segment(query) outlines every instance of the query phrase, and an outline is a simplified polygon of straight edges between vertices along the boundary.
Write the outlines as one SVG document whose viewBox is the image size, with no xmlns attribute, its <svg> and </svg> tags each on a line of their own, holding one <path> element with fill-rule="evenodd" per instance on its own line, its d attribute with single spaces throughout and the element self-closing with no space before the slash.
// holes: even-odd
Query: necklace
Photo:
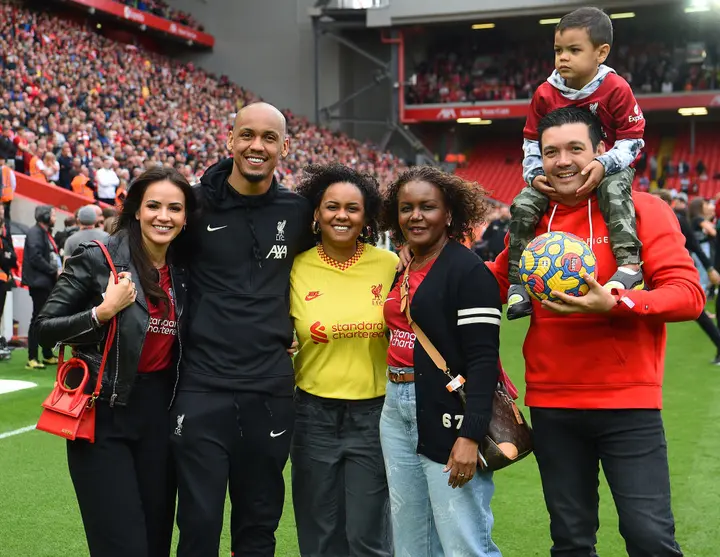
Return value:
<svg viewBox="0 0 720 557">
<path fill-rule="evenodd" d="M 422 268 L 431 260 L 439 254 L 448 242 L 448 239 L 446 239 L 441 246 L 429 254 L 424 257 L 418 264 L 417 258 L 414 258 L 410 266 L 415 265 L 414 269 L 418 270 Z"/>
</svg>

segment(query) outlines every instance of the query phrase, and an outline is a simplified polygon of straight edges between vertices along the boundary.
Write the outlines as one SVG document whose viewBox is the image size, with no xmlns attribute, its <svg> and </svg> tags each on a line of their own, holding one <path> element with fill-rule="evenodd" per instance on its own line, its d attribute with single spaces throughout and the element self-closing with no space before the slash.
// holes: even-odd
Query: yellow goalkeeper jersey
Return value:
<svg viewBox="0 0 720 557">
<path fill-rule="evenodd" d="M 304 391 L 320 397 L 351 400 L 360 400 L 384 396 L 386 382 L 387 330 L 383 316 L 383 305 L 393 280 L 398 257 L 392 252 L 369 245 L 361 245 L 353 258 L 343 264 L 339 264 L 325 255 L 320 246 L 296 256 L 290 278 L 290 302 L 291 314 L 299 343 L 299 351 L 294 360 L 296 385 Z"/>
</svg>

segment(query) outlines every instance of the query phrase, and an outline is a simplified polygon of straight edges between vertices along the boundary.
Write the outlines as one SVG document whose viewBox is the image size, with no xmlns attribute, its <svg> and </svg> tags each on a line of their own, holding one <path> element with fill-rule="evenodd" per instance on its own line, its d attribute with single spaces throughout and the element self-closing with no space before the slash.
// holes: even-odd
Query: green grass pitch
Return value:
<svg viewBox="0 0 720 557">
<path fill-rule="evenodd" d="M 677 535 L 686 555 L 694 557 L 717 557 L 718 526 L 720 522 L 720 460 L 717 453 L 720 445 L 720 368 L 708 364 L 715 351 L 696 323 L 670 324 L 666 366 L 664 416 L 669 446 L 673 493 L 673 506 L 677 523 Z M 79 557 L 88 555 L 79 514 L 66 466 L 64 441 L 41 432 L 32 431 L 0 440 L 0 557 Z M 496 494 L 492 503 L 496 521 L 494 536 L 505 557 L 549 556 L 548 518 L 544 506 L 537 467 L 532 457 L 496 474 Z M 28 372 L 23 368 L 27 354 L 18 349 L 10 362 L 0 362 L 0 379 L 24 379 L 38 383 L 38 388 L 0 395 L 0 434 L 33 424 L 38 416 L 41 402 L 52 387 L 54 369 Z M 602 557 L 615 557 L 625 555 L 623 542 L 617 531 L 617 518 L 607 486 L 601 481 L 601 512 L 598 551 Z M 527 322 L 505 322 L 502 329 L 502 355 L 504 365 L 518 386 L 522 388 L 523 366 L 521 347 Z M 278 534 L 277 556 L 298 556 L 290 489 Z M 226 525 L 221 544 L 221 555 L 230 555 L 227 512 Z M 286 478 L 289 489 L 289 472 Z"/>
</svg>

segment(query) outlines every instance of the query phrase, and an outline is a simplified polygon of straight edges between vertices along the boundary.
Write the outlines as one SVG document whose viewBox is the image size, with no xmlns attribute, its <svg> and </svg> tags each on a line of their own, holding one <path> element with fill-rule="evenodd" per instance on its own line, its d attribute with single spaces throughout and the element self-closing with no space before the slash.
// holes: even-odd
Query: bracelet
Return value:
<svg viewBox="0 0 720 557">
<path fill-rule="evenodd" d="M 99 319 L 97 315 L 97 307 L 93 307 L 91 310 L 91 318 L 93 323 L 96 328 L 101 328 L 102 324 Z"/>
</svg>

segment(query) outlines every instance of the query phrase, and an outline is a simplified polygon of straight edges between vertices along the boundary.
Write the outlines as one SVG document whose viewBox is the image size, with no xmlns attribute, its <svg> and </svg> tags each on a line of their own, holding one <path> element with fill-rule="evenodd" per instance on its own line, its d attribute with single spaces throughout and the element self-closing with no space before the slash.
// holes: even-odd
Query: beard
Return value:
<svg viewBox="0 0 720 557">
<path fill-rule="evenodd" d="M 262 181 L 267 178 L 271 174 L 261 172 L 251 173 L 242 171 L 240 172 L 244 179 L 251 183 L 257 183 Z"/>
</svg>

